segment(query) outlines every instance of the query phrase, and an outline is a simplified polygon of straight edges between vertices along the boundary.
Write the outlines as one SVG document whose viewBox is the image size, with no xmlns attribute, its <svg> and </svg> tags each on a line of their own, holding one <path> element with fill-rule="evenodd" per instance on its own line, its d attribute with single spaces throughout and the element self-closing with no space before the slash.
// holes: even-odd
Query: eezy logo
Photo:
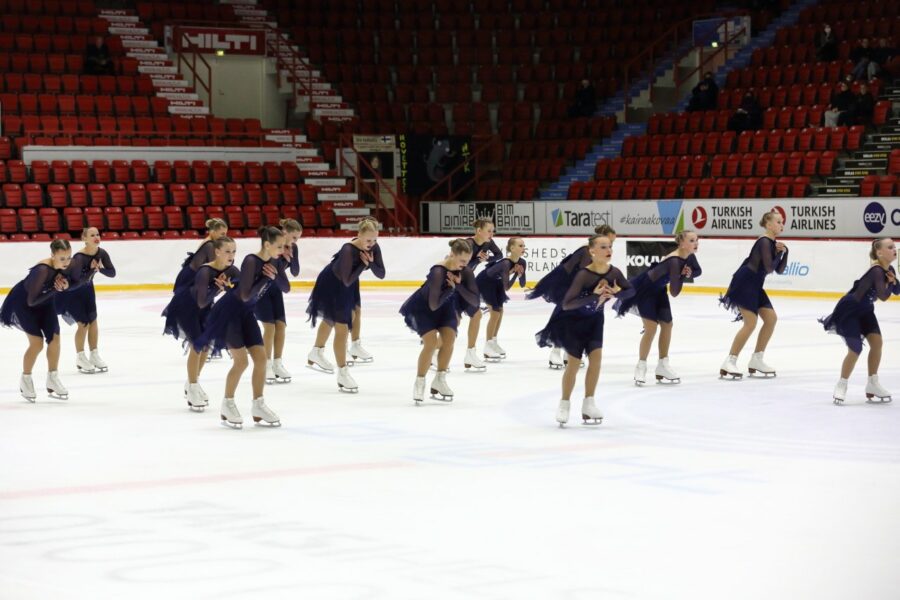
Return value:
<svg viewBox="0 0 900 600">
<path fill-rule="evenodd" d="M 864 224 L 868 231 L 874 234 L 876 234 L 882 231 L 886 223 L 886 215 L 884 207 L 879 202 L 871 202 L 865 207 L 863 218 Z"/>
</svg>

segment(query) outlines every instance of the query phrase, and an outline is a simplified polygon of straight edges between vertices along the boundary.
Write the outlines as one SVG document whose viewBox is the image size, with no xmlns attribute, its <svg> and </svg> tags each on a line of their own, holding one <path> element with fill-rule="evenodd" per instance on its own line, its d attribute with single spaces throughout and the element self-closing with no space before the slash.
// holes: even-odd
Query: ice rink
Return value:
<svg viewBox="0 0 900 600">
<path fill-rule="evenodd" d="M 832 405 L 831 394 L 845 350 L 840 338 L 825 334 L 815 319 L 828 313 L 835 301 L 773 297 L 780 320 L 766 360 L 779 370 L 774 380 L 721 381 L 716 375 L 737 327 L 710 295 L 684 294 L 673 301 L 675 325 L 671 362 L 684 384 L 632 386 L 640 328 L 639 318 L 607 319 L 603 368 L 597 398 L 606 418 L 601 426 L 580 425 L 581 377 L 573 399 L 573 418 L 564 430 L 555 424 L 561 373 L 547 369 L 547 350 L 537 348 L 532 337 L 550 314 L 550 305 L 513 295 L 499 336 L 509 358 L 479 374 L 462 370 L 465 342 L 458 341 L 449 379 L 457 397 L 451 405 L 431 401 L 417 408 L 411 399 L 419 343 L 396 312 L 409 291 L 363 288 L 363 340 L 376 362 L 353 367 L 360 394 L 338 393 L 333 377 L 303 367 L 314 335 L 305 320 L 306 289 L 286 296 L 289 324 L 285 364 L 295 374 L 292 384 L 267 386 L 267 402 L 283 420 L 280 430 L 251 425 L 248 372 L 236 398 L 246 425 L 240 432 L 222 427 L 218 416 L 228 359 L 210 362 L 200 379 L 212 402 L 205 414 L 189 413 L 182 396 L 185 363 L 178 342 L 161 335 L 167 292 L 100 293 L 101 353 L 111 368 L 105 375 L 78 375 L 74 367 L 73 329 L 63 324 L 62 378 L 71 399 L 25 402 L 16 390 L 25 338 L 18 330 L 0 329 L 0 599 L 49 599 L 433 599 L 834 599 L 895 600 L 900 588 L 900 406 L 864 403 L 865 359 L 856 367 L 846 406 Z M 886 341 L 881 382 L 900 397 L 900 301 L 876 306 Z M 35 370 L 35 387 L 42 389 L 47 365 L 42 354 Z M 750 348 L 742 353 L 738 365 L 745 368 Z"/>
</svg>

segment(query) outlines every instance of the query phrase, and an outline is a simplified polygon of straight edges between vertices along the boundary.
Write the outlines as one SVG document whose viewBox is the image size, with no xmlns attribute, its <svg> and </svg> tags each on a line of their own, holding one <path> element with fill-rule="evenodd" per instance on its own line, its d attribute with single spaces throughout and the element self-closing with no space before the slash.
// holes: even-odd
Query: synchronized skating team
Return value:
<svg viewBox="0 0 900 600">
<path fill-rule="evenodd" d="M 252 362 L 252 419 L 257 424 L 278 427 L 281 420 L 264 400 L 264 385 L 292 381 L 283 361 L 287 322 L 283 294 L 290 291 L 289 275 L 297 277 L 300 271 L 297 241 L 303 233 L 300 224 L 290 218 L 259 230 L 260 249 L 235 266 L 236 247 L 222 219 L 209 219 L 206 239 L 184 262 L 175 280 L 172 298 L 164 310 L 164 332 L 182 341 L 187 353 L 184 395 L 190 410 L 204 411 L 210 400 L 198 381 L 207 359 L 226 351 L 232 359 L 220 411 L 221 422 L 238 429 L 244 422 L 234 397 L 242 374 Z M 534 336 L 539 346 L 551 348 L 549 366 L 562 371 L 562 392 L 555 420 L 563 427 L 569 420 L 571 397 L 579 370 L 587 362 L 581 417 L 586 424 L 599 424 L 603 418 L 594 397 L 601 366 L 605 305 L 611 301 L 615 314 L 636 313 L 644 324 L 633 381 L 640 387 L 647 382 L 647 360 L 656 336 L 659 356 L 654 376 L 659 383 L 681 383 L 669 360 L 673 318 L 669 298 L 678 296 L 685 281 L 701 276 L 697 233 L 685 229 L 675 236 L 676 248 L 655 265 L 630 280 L 611 263 L 615 230 L 601 225 L 583 246 L 571 253 L 527 294 L 528 299 L 542 298 L 555 306 L 545 327 Z M 408 327 L 422 338 L 412 395 L 416 404 L 425 400 L 427 389 L 434 400 L 453 401 L 453 392 L 446 380 L 462 315 L 469 317 L 464 369 L 479 372 L 507 357 L 497 340 L 510 287 L 526 285 L 525 239 L 510 237 L 504 253 L 494 241 L 494 223 L 482 218 L 474 223 L 474 236 L 450 241 L 448 254 L 431 268 L 423 284 L 403 304 L 399 311 Z M 67 400 L 69 393 L 59 378 L 60 336 L 59 316 L 75 327 L 76 367 L 80 373 L 101 373 L 109 370 L 98 351 L 99 334 L 93 276 L 115 277 L 116 271 L 109 254 L 100 245 L 100 233 L 93 226 L 82 231 L 83 248 L 73 255 L 69 241 L 57 238 L 50 245 L 51 256 L 31 267 L 27 276 L 13 287 L 0 308 L 0 323 L 23 330 L 28 338 L 19 389 L 26 401 L 37 400 L 32 371 L 46 341 L 48 395 Z M 359 390 L 348 366 L 375 359 L 360 342 L 361 312 L 360 275 L 367 270 L 384 279 L 386 270 L 377 240 L 379 223 L 368 217 L 317 276 L 306 311 L 317 333 L 306 363 L 315 370 L 336 374 L 338 390 L 354 393 Z M 869 255 L 872 264 L 821 322 L 826 330 L 843 336 L 848 349 L 832 398 L 837 405 L 846 400 L 848 379 L 865 344 L 869 344 L 866 396 L 870 402 L 890 402 L 891 395 L 877 380 L 883 344 L 873 302 L 900 293 L 896 270 L 897 248 L 890 238 L 873 239 Z M 750 375 L 775 376 L 776 371 L 764 361 L 764 353 L 775 329 L 777 314 L 763 287 L 767 274 L 783 272 L 788 263 L 788 247 L 778 239 L 784 227 L 781 214 L 770 210 L 759 222 L 764 231 L 736 272 L 720 301 L 742 324 L 718 373 L 724 378 L 741 379 L 737 358 L 761 319 L 762 323 L 747 368 Z M 476 350 L 483 312 L 489 313 L 483 352 Z M 331 334 L 335 364 L 326 357 L 325 346 Z M 429 387 L 425 383 L 430 367 L 437 368 Z"/>
</svg>

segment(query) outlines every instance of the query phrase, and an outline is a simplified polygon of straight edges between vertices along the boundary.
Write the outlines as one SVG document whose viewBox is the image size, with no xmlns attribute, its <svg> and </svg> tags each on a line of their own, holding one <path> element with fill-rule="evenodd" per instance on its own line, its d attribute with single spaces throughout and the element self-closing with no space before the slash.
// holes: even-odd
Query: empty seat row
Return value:
<svg viewBox="0 0 900 600">
<path fill-rule="evenodd" d="M 886 176 L 870 175 L 863 178 L 860 185 L 860 196 L 892 196 L 896 194 L 900 194 L 900 181 L 896 175 L 891 174 Z"/>
<path fill-rule="evenodd" d="M 103 231 L 103 239 L 107 241 L 117 240 L 199 239 L 204 229 L 168 230 L 147 230 L 142 231 Z M 25 233 L 0 234 L 0 242 L 35 242 L 48 243 L 54 239 L 66 239 L 71 241 L 79 236 L 80 232 L 74 231 L 72 232 L 58 232 L 48 233 L 40 232 L 31 234 Z M 343 236 L 347 233 L 330 228 L 320 228 L 306 227 L 303 233 L 304 237 L 328 237 Z M 254 238 L 258 236 L 258 231 L 254 229 L 229 231 L 230 237 L 245 237 Z M 381 236 L 388 236 L 391 232 L 382 232 Z"/>
<path fill-rule="evenodd" d="M 651 178 L 690 178 L 730 176 L 755 176 L 812 175 L 827 176 L 832 174 L 837 156 L 835 151 L 784 152 L 751 154 L 734 153 L 730 154 L 686 156 L 600 159 L 595 165 L 595 180 L 605 180 Z"/>
<path fill-rule="evenodd" d="M 556 158 L 552 159 L 509 160 L 502 166 L 502 178 L 505 180 L 536 180 L 543 183 L 549 180 L 558 180 L 566 163 L 565 159 Z"/>
<path fill-rule="evenodd" d="M 844 20 L 874 18 L 897 14 L 896 5 L 878 0 L 862 0 L 860 1 L 828 2 L 806 8 L 801 11 L 798 22 L 802 25 L 824 23 L 837 23 Z"/>
<path fill-rule="evenodd" d="M 4 116 L 9 114 L 74 115 L 108 115 L 131 116 L 168 115 L 169 100 L 160 97 L 135 95 L 78 94 L 80 95 L 44 93 L 7 93 L 0 93 L 0 100 Z"/>
<path fill-rule="evenodd" d="M 514 182 L 506 181 L 501 182 L 483 182 L 478 184 L 477 191 L 478 197 L 487 200 L 531 200 L 535 198 L 540 188 L 540 182 L 536 181 L 518 181 Z"/>
<path fill-rule="evenodd" d="M 100 116 L 14 115 L 5 115 L 2 119 L 4 133 L 11 135 L 20 135 L 31 132 L 45 132 L 49 134 L 69 134 L 86 133 L 104 135 L 118 134 L 141 135 L 145 136 L 155 134 L 195 135 L 201 137 L 208 134 L 213 135 L 245 136 L 259 138 L 262 134 L 258 119 L 225 119 L 203 116 L 157 115 L 153 117 L 137 117 L 104 115 Z M 105 145 L 88 140 L 84 145 Z"/>
<path fill-rule="evenodd" d="M 840 20 L 829 23 L 832 27 L 837 40 L 845 40 L 854 41 L 862 37 L 867 38 L 876 37 L 890 37 L 900 34 L 900 21 L 897 17 L 895 6 L 891 13 L 876 17 L 857 19 Z M 814 45 L 816 32 L 822 25 L 798 25 L 781 28 L 776 34 L 775 41 L 777 45 L 787 44 L 794 45 Z M 889 6 L 894 3 L 887 2 Z"/>
<path fill-rule="evenodd" d="M 0 79 L 0 92 L 19 93 L 39 93 L 44 92 L 56 94 L 61 93 L 75 95 L 79 94 L 128 95 L 137 95 L 152 96 L 156 92 L 151 78 L 146 75 L 137 75 L 103 76 L 72 74 L 6 73 Z"/>
<path fill-rule="evenodd" d="M 701 111 L 685 113 L 665 113 L 653 115 L 648 122 L 647 134 L 699 133 L 728 131 L 728 127 L 733 111 L 720 110 L 718 111 Z M 815 127 L 822 126 L 826 105 L 814 105 L 765 109 L 762 114 L 762 130 Z M 883 101 L 885 110 L 889 111 L 889 102 Z"/>
<path fill-rule="evenodd" d="M 11 53 L 4 51 L 0 51 L 0 73 L 10 72 L 21 73 L 81 74 L 84 70 L 84 55 L 72 53 L 67 54 L 23 53 Z M 131 57 L 113 58 L 114 70 L 122 74 L 133 75 L 138 75 L 138 61 Z"/>
<path fill-rule="evenodd" d="M 774 177 L 733 177 L 678 179 L 637 179 L 589 182 L 576 182 L 570 185 L 568 199 L 599 199 L 610 200 L 700 198 L 768 198 L 805 197 L 811 180 L 806 176 L 792 176 Z"/>
<path fill-rule="evenodd" d="M 21 33 L 26 33 L 98 35 L 105 35 L 108 30 L 109 21 L 95 16 L 84 16 L 76 17 L 63 15 L 57 16 L 51 14 L 37 15 L 4 13 L 0 18 L 0 27 L 2 31 L 10 34 Z"/>
<path fill-rule="evenodd" d="M 0 14 L 34 14 L 41 15 L 48 14 L 52 15 L 85 16 L 92 16 L 97 14 L 97 7 L 93 0 L 0 0 Z"/>
</svg>

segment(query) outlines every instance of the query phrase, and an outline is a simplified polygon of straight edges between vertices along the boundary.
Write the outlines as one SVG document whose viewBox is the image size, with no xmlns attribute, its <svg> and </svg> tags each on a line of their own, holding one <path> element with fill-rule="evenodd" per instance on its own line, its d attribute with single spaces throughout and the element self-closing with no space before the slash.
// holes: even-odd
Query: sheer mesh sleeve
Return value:
<svg viewBox="0 0 900 600">
<path fill-rule="evenodd" d="M 527 282 L 526 277 L 527 267 L 527 263 L 524 258 L 520 258 L 516 264 L 522 267 L 522 274 L 518 277 L 519 285 L 520 287 L 524 288 Z M 511 281 L 510 286 L 513 285 Z"/>
<path fill-rule="evenodd" d="M 465 268 L 460 272 L 461 282 L 456 286 L 456 290 L 465 302 L 476 309 L 480 303 L 480 297 L 474 273 L 471 269 Z"/>
<path fill-rule="evenodd" d="M 788 263 L 788 253 L 789 251 L 786 247 L 785 251 L 776 256 L 773 267 L 773 269 L 776 273 L 781 274 L 786 270 Z"/>
<path fill-rule="evenodd" d="M 369 268 L 376 277 L 380 279 L 384 279 L 386 273 L 381 251 L 380 246 L 376 243 L 372 249 L 373 260 L 369 263 Z"/>
<path fill-rule="evenodd" d="M 274 281 L 282 293 L 288 293 L 292 290 L 287 276 L 284 261 L 272 260 L 267 264 L 271 264 L 277 269 L 276 277 Z"/>
<path fill-rule="evenodd" d="M 202 265 L 211 262 L 215 259 L 215 253 L 212 241 L 207 240 L 201 245 L 191 258 L 189 263 L 192 270 L 196 272 Z"/>
<path fill-rule="evenodd" d="M 341 249 L 332 267 L 333 272 L 345 287 L 349 287 L 353 282 L 357 280 L 362 272 L 366 268 L 364 264 L 356 258 L 355 248 L 352 244 L 346 243 Z"/>
<path fill-rule="evenodd" d="M 486 276 L 492 278 L 507 278 L 511 264 L 509 260 L 500 260 L 492 263 L 485 270 Z"/>
<path fill-rule="evenodd" d="M 621 270 L 615 267 L 611 267 L 611 271 L 607 274 L 606 279 L 612 282 L 614 286 L 619 287 L 620 291 L 614 295 L 616 298 L 624 300 L 628 299 L 635 295 L 636 291 L 635 289 L 622 272 Z"/>
<path fill-rule="evenodd" d="M 563 260 L 560 264 L 568 274 L 571 274 L 579 268 L 585 254 L 587 254 L 587 246 L 582 246 L 574 252 L 563 259 Z"/>
<path fill-rule="evenodd" d="M 492 255 L 493 261 L 503 257 L 503 252 L 496 243 L 495 243 L 493 239 L 487 242 L 485 250 L 486 250 Z"/>
<path fill-rule="evenodd" d="M 687 259 L 686 264 L 692 269 L 691 278 L 695 278 L 702 275 L 702 269 L 697 259 L 695 254 L 691 254 Z"/>
<path fill-rule="evenodd" d="M 100 248 L 95 258 L 101 261 L 99 272 L 106 277 L 113 278 L 116 276 L 116 270 L 106 249 Z"/>
<path fill-rule="evenodd" d="M 886 301 L 892 293 L 898 293 L 898 288 L 897 284 L 890 284 L 887 277 L 887 272 L 877 264 L 868 271 L 864 277 L 866 281 L 865 285 L 859 286 L 863 296 L 868 289 L 873 289 L 877 300 Z M 890 272 L 894 272 L 893 268 L 889 266 Z"/>
<path fill-rule="evenodd" d="M 203 265 L 196 273 L 194 280 L 194 286 L 198 308 L 204 308 L 210 305 L 213 301 L 218 292 L 218 288 L 215 286 L 214 281 L 218 274 L 213 268 Z"/>
<path fill-rule="evenodd" d="M 292 252 L 291 254 L 291 258 L 289 266 L 290 272 L 293 277 L 297 277 L 300 273 L 299 253 L 297 244 L 292 242 L 291 247 Z"/>
<path fill-rule="evenodd" d="M 445 268 L 439 265 L 434 265 L 430 271 L 425 286 L 425 292 L 428 304 L 430 310 L 435 311 L 449 298 L 454 289 L 448 287 L 444 287 L 447 271 Z"/>
<path fill-rule="evenodd" d="M 898 279 L 896 270 L 891 266 L 889 271 L 894 274 L 895 282 L 892 287 L 891 292 L 895 295 L 900 295 L 900 279 Z"/>
<path fill-rule="evenodd" d="M 60 272 L 44 264 L 40 264 L 32 269 L 24 280 L 24 284 L 27 294 L 27 302 L 28 306 L 33 307 L 43 304 L 52 298 L 57 292 L 52 283 L 55 278 Z"/>
<path fill-rule="evenodd" d="M 681 292 L 683 284 L 682 270 L 686 262 L 678 257 L 674 257 L 668 260 L 669 292 L 672 297 L 677 297 Z"/>
<path fill-rule="evenodd" d="M 237 290 L 240 298 L 242 302 L 248 302 L 250 299 L 258 297 L 262 294 L 271 282 L 268 277 L 266 277 L 261 273 L 264 263 L 256 254 L 252 254 L 245 257 L 240 270 L 241 274 Z"/>
<path fill-rule="evenodd" d="M 574 310 L 597 302 L 598 296 L 592 293 L 582 296 L 582 292 L 589 289 L 592 291 L 596 284 L 595 278 L 595 274 L 585 269 L 581 269 L 575 276 L 563 299 L 562 306 L 563 310 Z"/>
<path fill-rule="evenodd" d="M 90 266 L 92 258 L 89 256 L 80 252 L 73 256 L 69 266 L 65 271 L 65 275 L 69 278 L 70 282 L 69 290 L 74 290 L 90 282 L 92 273 Z"/>
</svg>

